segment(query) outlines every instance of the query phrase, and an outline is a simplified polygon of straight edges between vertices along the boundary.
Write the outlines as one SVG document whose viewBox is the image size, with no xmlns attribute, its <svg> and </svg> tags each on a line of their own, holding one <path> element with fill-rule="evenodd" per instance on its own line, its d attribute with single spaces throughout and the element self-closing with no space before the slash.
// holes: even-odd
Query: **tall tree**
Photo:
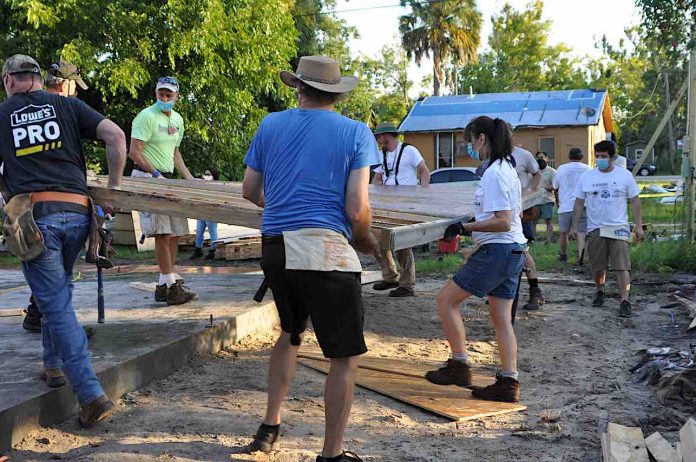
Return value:
<svg viewBox="0 0 696 462">
<path fill-rule="evenodd" d="M 260 103 L 270 94 L 292 95 L 279 82 L 277 71 L 288 68 L 295 51 L 295 30 L 288 0 L 170 0 L 163 2 L 120 0 L 105 2 L 97 0 L 43 2 L 36 0 L 23 2 L 0 0 L 0 54 L 5 57 L 15 53 L 33 54 L 44 67 L 60 58 L 72 61 L 80 66 L 90 85 L 90 90 L 83 95 L 90 104 L 113 119 L 128 133 L 132 120 L 138 112 L 153 103 L 155 81 L 161 75 L 171 75 L 180 80 L 182 95 L 176 107 L 182 114 L 187 125 L 181 152 L 195 173 L 209 166 L 217 167 L 228 179 L 239 179 L 243 171 L 242 160 L 252 136 L 267 109 Z M 96 149 L 91 157 L 92 165 L 103 163 L 103 153 Z"/>
<path fill-rule="evenodd" d="M 362 68 L 370 86 L 375 89 L 378 95 L 372 103 L 372 111 L 378 122 L 387 121 L 398 122 L 405 117 L 412 104 L 411 100 L 408 94 L 414 83 L 408 79 L 408 58 L 401 47 L 394 45 L 387 45 L 382 48 L 377 58 L 362 58 Z"/>
<path fill-rule="evenodd" d="M 488 41 L 490 49 L 480 55 L 478 61 L 462 68 L 459 80 L 465 93 L 470 87 L 476 93 L 491 92 L 529 91 L 577 88 L 585 87 L 585 83 L 579 60 L 571 55 L 568 47 L 563 44 L 551 45 L 547 42 L 552 22 L 542 19 L 543 9 L 543 2 L 539 0 L 529 3 L 524 10 L 516 10 L 507 2 L 500 13 L 491 17 L 492 31 Z"/>
<path fill-rule="evenodd" d="M 466 64 L 476 60 L 478 47 L 480 42 L 481 14 L 477 9 L 475 0 L 432 0 L 425 2 L 421 0 L 401 0 L 401 5 L 411 7 L 411 13 L 401 16 L 399 28 L 403 47 L 409 59 L 413 58 L 419 66 L 423 57 L 432 57 L 434 82 L 433 89 L 435 95 L 440 95 L 442 86 L 446 84 L 445 68 L 450 64 Z"/>
</svg>

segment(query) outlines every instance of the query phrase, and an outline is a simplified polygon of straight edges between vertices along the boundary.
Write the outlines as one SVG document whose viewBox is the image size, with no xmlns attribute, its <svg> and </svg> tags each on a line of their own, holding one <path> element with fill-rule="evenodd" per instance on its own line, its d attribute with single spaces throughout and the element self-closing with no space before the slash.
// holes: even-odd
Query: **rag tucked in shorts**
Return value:
<svg viewBox="0 0 696 462">
<path fill-rule="evenodd" d="M 452 280 L 462 289 L 478 297 L 489 295 L 498 298 L 510 300 L 514 299 L 516 294 L 521 272 L 525 261 L 525 255 L 526 245 L 514 243 L 493 243 L 482 245 L 469 259 L 455 275 Z"/>
<path fill-rule="evenodd" d="M 572 228 L 573 212 L 558 213 L 559 230 L 563 233 L 568 233 Z M 577 232 L 582 233 L 587 233 L 587 218 L 586 211 L 583 207 L 580 217 L 579 221 L 577 225 Z"/>
<path fill-rule="evenodd" d="M 631 271 L 630 253 L 628 242 L 622 240 L 600 237 L 600 229 L 595 229 L 588 234 L 587 239 L 587 253 L 591 269 L 595 272 L 610 270 L 619 271 Z"/>
<path fill-rule="evenodd" d="M 554 204 L 553 202 L 549 202 L 549 203 L 542 204 L 537 206 L 539 213 L 539 218 L 544 219 L 552 219 L 553 217 Z"/>
<path fill-rule="evenodd" d="M 361 293 L 361 273 L 332 271 L 292 270 L 285 269 L 285 248 L 282 236 L 262 236 L 262 268 L 267 282 L 270 286 L 279 315 L 282 330 L 291 334 L 291 344 L 299 345 L 299 334 L 305 331 L 310 317 L 318 342 L 326 358 L 338 358 L 356 356 L 368 352 L 363 336 L 364 314 Z"/>
<path fill-rule="evenodd" d="M 190 234 L 187 218 L 163 215 L 143 212 L 139 212 L 140 220 L 141 233 L 147 237 L 151 237 L 159 235 L 184 236 Z M 152 174 L 135 169 L 131 172 L 131 177 L 138 178 L 152 178 Z"/>
</svg>

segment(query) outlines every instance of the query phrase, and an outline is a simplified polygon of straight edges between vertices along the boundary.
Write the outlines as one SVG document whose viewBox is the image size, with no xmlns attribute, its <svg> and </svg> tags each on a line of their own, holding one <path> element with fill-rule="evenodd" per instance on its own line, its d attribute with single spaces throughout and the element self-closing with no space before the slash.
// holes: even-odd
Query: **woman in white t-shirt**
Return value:
<svg viewBox="0 0 696 462">
<path fill-rule="evenodd" d="M 519 385 L 516 360 L 517 356 L 517 345 L 511 318 L 511 311 L 525 258 L 526 240 L 521 227 L 521 187 L 511 153 L 513 148 L 511 131 L 504 120 L 480 116 L 472 121 L 465 129 L 465 138 L 469 140 L 468 147 L 469 155 L 475 160 L 490 160 L 478 187 L 474 198 L 475 222 L 459 223 L 450 226 L 445 233 L 445 239 L 450 239 L 459 234 L 471 234 L 478 249 L 438 294 L 437 301 L 444 332 L 453 356 L 439 370 L 427 372 L 426 378 L 434 384 L 471 386 L 471 369 L 466 351 L 465 327 L 458 306 L 470 296 L 488 297 L 490 318 L 495 329 L 501 361 L 501 373 L 497 375 L 495 384 L 484 388 L 475 388 L 472 394 L 481 399 L 514 402 L 519 400 Z"/>
</svg>

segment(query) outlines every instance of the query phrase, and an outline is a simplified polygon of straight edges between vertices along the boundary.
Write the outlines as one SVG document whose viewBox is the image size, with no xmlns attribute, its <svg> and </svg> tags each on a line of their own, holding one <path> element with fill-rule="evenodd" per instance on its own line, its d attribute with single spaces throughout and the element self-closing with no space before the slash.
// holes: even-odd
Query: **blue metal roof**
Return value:
<svg viewBox="0 0 696 462">
<path fill-rule="evenodd" d="M 484 94 L 428 97 L 416 103 L 399 127 L 400 132 L 419 132 L 461 130 L 473 119 L 481 115 L 503 119 L 515 127 L 580 126 L 597 125 L 600 120 L 605 99 L 607 94 L 606 90 L 584 90 L 573 90 L 506 93 L 492 93 Z"/>
</svg>

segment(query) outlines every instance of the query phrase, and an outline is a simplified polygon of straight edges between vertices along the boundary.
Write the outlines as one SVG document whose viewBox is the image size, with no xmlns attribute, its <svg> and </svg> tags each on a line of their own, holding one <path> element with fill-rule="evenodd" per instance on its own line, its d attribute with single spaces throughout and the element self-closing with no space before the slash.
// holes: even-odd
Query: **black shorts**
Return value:
<svg viewBox="0 0 696 462">
<path fill-rule="evenodd" d="M 262 267 L 266 280 L 270 286 L 279 315 L 282 330 L 291 334 L 291 344 L 299 345 L 299 334 L 305 331 L 308 318 L 311 318 L 315 333 L 325 358 L 340 358 L 360 355 L 367 352 L 363 334 L 364 316 L 361 294 L 361 273 L 331 271 L 285 270 L 285 250 L 282 237 L 264 236 L 262 243 Z"/>
</svg>

